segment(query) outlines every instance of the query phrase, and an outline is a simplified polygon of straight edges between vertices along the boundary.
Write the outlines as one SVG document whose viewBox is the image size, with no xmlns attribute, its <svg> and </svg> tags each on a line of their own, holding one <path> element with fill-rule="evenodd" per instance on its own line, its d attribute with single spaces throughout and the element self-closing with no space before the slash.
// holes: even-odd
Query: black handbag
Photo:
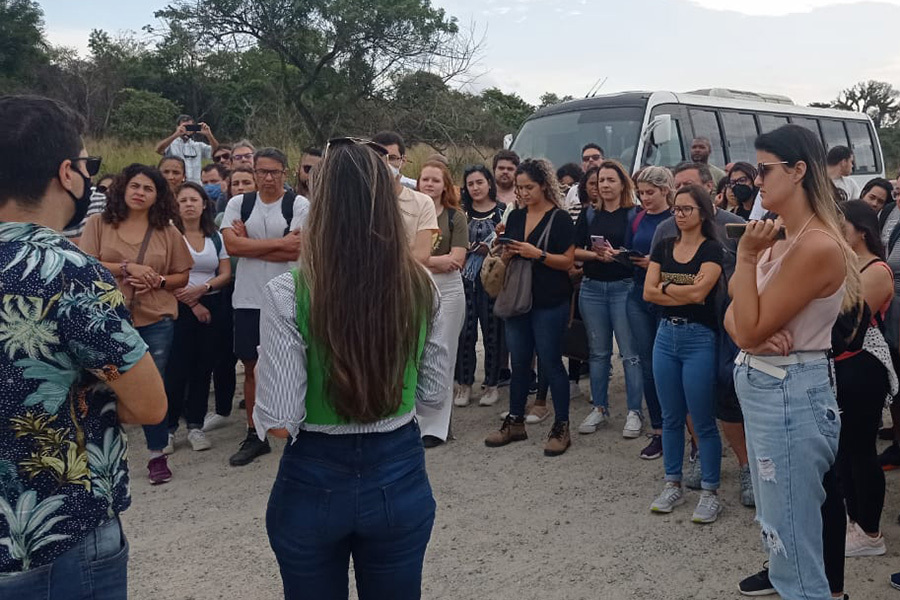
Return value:
<svg viewBox="0 0 900 600">
<path fill-rule="evenodd" d="M 578 300 L 578 292 L 576 291 L 572 297 L 570 304 L 570 312 L 569 319 L 563 342 L 563 356 L 585 362 L 589 361 L 589 349 L 587 332 L 586 327 L 583 321 L 575 316 L 575 304 Z"/>
</svg>

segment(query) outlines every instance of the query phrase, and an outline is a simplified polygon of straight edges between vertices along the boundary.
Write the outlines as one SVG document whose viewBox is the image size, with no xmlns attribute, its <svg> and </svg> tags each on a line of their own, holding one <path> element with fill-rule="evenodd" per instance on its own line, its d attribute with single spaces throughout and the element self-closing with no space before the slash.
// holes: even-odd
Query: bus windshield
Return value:
<svg viewBox="0 0 900 600">
<path fill-rule="evenodd" d="M 581 150 L 584 145 L 591 142 L 599 144 L 603 148 L 605 157 L 620 161 L 629 173 L 633 169 L 645 108 L 641 106 L 620 106 L 575 111 L 544 116 L 527 121 L 522 127 L 511 148 L 523 158 L 546 158 L 557 168 L 568 162 L 581 163 Z"/>
</svg>

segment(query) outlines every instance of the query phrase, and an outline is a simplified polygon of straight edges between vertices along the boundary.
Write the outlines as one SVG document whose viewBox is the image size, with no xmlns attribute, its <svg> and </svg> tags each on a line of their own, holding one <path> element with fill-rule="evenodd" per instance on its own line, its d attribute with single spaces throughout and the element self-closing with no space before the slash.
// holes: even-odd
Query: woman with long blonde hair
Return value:
<svg viewBox="0 0 900 600">
<path fill-rule="evenodd" d="M 860 302 L 857 258 L 845 241 L 832 187 L 827 175 L 824 149 L 816 136 L 800 126 L 785 125 L 756 139 L 758 167 L 755 185 L 761 190 L 763 207 L 780 215 L 780 221 L 750 221 L 738 245 L 737 266 L 730 283 L 733 300 L 726 314 L 726 328 L 741 351 L 736 361 L 735 386 L 744 413 L 747 443 L 757 515 L 768 550 L 770 582 L 776 591 L 784 598 L 830 599 L 831 593 L 824 566 L 821 505 L 826 498 L 822 480 L 835 461 L 841 424 L 834 388 L 834 374 L 828 354 L 831 349 L 832 329 L 842 309 L 851 309 Z M 777 240 L 783 223 L 786 239 Z"/>
<path fill-rule="evenodd" d="M 442 393 L 445 401 L 440 408 L 420 407 L 417 416 L 426 448 L 438 446 L 446 441 L 451 417 L 455 361 L 460 335 L 466 315 L 466 296 L 460 272 L 465 263 L 468 246 L 468 225 L 466 215 L 461 209 L 458 193 L 446 164 L 437 160 L 429 160 L 422 167 L 418 181 L 418 191 L 428 195 L 434 202 L 440 232 L 427 265 L 441 295 L 443 319 L 436 324 L 439 335 L 448 346 L 453 359 L 445 368 L 446 387 Z"/>
<path fill-rule="evenodd" d="M 285 598 L 348 598 L 348 567 L 352 556 L 359 598 L 419 599 L 422 566 L 435 515 L 435 504 L 425 468 L 423 447 L 415 417 L 417 405 L 445 403 L 446 371 L 451 356 L 435 325 L 442 321 L 438 295 L 427 271 L 416 261 L 408 244 L 390 170 L 377 154 L 384 149 L 349 138 L 331 141 L 313 181 L 314 196 L 297 269 L 273 279 L 265 288 L 262 308 L 256 403 L 252 414 L 261 440 L 269 430 L 276 437 L 289 438 L 270 497 L 266 520 L 270 542 L 281 569 Z"/>
</svg>

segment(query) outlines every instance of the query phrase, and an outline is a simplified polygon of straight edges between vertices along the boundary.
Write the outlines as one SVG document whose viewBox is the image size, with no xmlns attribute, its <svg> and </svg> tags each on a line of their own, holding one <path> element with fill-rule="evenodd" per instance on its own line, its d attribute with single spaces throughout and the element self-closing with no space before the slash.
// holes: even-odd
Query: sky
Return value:
<svg viewBox="0 0 900 600">
<path fill-rule="evenodd" d="M 787 95 L 799 104 L 833 100 L 841 90 L 866 79 L 886 80 L 900 89 L 900 44 L 895 33 L 900 24 L 900 0 L 555 0 L 431 0 L 484 40 L 481 55 L 474 69 L 478 76 L 472 85 L 473 91 L 495 86 L 535 103 L 543 92 L 582 97 L 599 81 L 604 81 L 600 93 L 634 90 L 665 90 L 678 92 L 717 87 Z M 45 33 L 52 44 L 73 47 L 86 54 L 89 30 L 99 28 L 114 34 L 154 24 L 153 12 L 167 5 L 166 0 L 91 0 L 87 2 L 47 0 L 40 2 L 45 14 Z"/>
</svg>

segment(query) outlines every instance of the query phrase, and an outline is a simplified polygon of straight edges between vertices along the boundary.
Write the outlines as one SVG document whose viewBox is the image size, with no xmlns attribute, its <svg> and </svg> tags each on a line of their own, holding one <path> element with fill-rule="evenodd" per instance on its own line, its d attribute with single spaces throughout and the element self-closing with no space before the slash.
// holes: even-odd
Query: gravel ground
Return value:
<svg viewBox="0 0 900 600">
<path fill-rule="evenodd" d="M 662 461 L 642 461 L 637 456 L 645 440 L 625 440 L 620 436 L 625 414 L 621 366 L 616 364 L 612 387 L 613 423 L 590 437 L 574 434 L 573 447 L 562 457 L 545 458 L 541 452 L 551 422 L 528 427 L 529 440 L 498 449 L 485 448 L 482 438 L 500 423 L 498 415 L 508 401 L 504 390 L 499 404 L 489 408 L 474 405 L 454 410 L 453 427 L 454 441 L 427 452 L 428 471 L 439 510 L 424 566 L 423 598 L 513 600 L 546 599 L 618 599 L 693 600 L 738 598 L 737 581 L 760 568 L 763 560 L 753 511 L 739 505 L 737 467 L 732 453 L 725 449 L 721 492 L 725 509 L 718 522 L 704 527 L 691 523 L 690 516 L 699 492 L 688 492 L 688 502 L 668 516 L 650 514 L 649 505 L 664 483 Z M 192 452 L 181 429 L 170 464 L 175 476 L 167 485 L 151 487 L 146 478 L 146 453 L 142 432 L 130 429 L 133 504 L 122 517 L 131 546 L 130 597 L 136 600 L 276 599 L 282 597 L 278 569 L 266 536 L 263 515 L 284 442 L 274 440 L 272 453 L 243 468 L 231 468 L 226 461 L 244 435 L 243 411 L 236 410 L 228 427 L 208 434 L 215 447 L 205 453 Z M 900 597 L 888 584 L 889 574 L 900 569 L 898 474 L 888 473 L 887 501 L 882 522 L 888 546 L 886 557 L 847 559 L 847 591 L 855 600 Z M 589 406 L 582 397 L 572 402 L 573 429 L 587 413 Z"/>
</svg>

